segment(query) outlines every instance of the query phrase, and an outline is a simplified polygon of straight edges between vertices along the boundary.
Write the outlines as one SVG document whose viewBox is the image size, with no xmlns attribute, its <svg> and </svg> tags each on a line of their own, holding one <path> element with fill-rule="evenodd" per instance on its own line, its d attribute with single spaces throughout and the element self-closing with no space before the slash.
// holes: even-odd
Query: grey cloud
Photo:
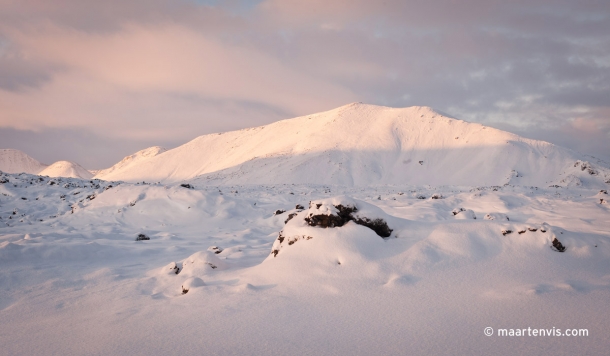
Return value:
<svg viewBox="0 0 610 356">
<path fill-rule="evenodd" d="M 109 167 L 119 161 L 125 156 L 145 148 L 156 145 L 172 148 L 183 143 L 178 141 L 164 140 L 128 140 L 102 136 L 85 129 L 46 129 L 39 131 L 20 130 L 9 128 L 0 128 L 0 141 L 3 148 L 14 148 L 22 151 L 45 164 L 50 164 L 59 160 L 67 160 L 76 162 L 88 169 L 100 169 Z"/>
<path fill-rule="evenodd" d="M 140 23 L 151 28 L 169 23 L 176 23 L 225 45 L 262 53 L 288 68 L 329 87 L 342 89 L 353 94 L 355 100 L 391 106 L 428 105 L 467 120 L 482 122 L 590 152 L 603 154 L 608 147 L 601 134 L 590 140 L 585 133 L 571 136 L 566 128 L 576 119 L 594 119 L 603 126 L 610 121 L 610 86 L 610 3 L 606 1 L 536 0 L 501 1 L 497 0 L 383 1 L 309 1 L 269 0 L 261 2 L 200 0 L 176 1 L 61 1 L 52 6 L 46 1 L 12 2 L 0 16 L 0 28 L 29 32 L 35 24 L 48 20 L 60 27 L 68 27 L 84 32 L 121 31 L 126 24 Z M 258 125 L 327 108 L 324 103 L 312 108 L 282 105 L 271 89 L 253 99 L 247 97 L 221 98 L 174 88 L 160 94 L 158 90 L 129 92 L 111 107 L 95 107 L 98 121 L 105 113 L 125 136 L 134 135 L 138 129 L 163 132 L 176 142 L 187 139 L 186 130 L 194 135 Z M 52 79 L 56 70 L 37 60 L 12 62 L 0 59 L 0 88 L 37 87 Z M 272 65 L 253 68 L 264 78 L 274 79 L 279 74 Z M 307 91 L 297 91 L 303 100 L 310 99 Z M 182 132 L 167 125 L 184 127 Z M 227 71 L 241 70 L 227 65 Z M 109 132 L 101 132 L 104 136 L 115 137 Z M 190 53 L 175 53 L 178 58 Z"/>
</svg>

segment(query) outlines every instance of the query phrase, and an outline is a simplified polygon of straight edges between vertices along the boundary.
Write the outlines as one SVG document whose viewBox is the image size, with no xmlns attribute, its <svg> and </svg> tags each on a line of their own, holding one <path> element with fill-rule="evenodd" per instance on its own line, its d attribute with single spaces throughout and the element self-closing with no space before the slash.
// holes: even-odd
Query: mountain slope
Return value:
<svg viewBox="0 0 610 356">
<path fill-rule="evenodd" d="M 101 170 L 96 172 L 95 177 L 101 179 L 105 179 L 106 176 L 109 176 L 116 172 L 127 170 L 130 166 L 147 159 L 158 155 L 168 150 L 164 148 L 159 146 L 154 146 L 139 151 L 122 159 L 121 161 L 109 168 Z"/>
<path fill-rule="evenodd" d="M 20 173 L 37 174 L 48 166 L 43 164 L 20 150 L 14 149 L 0 149 L 0 171 L 7 173 Z"/>
<path fill-rule="evenodd" d="M 63 177 L 78 178 L 89 179 L 93 177 L 93 174 L 78 164 L 73 162 L 67 161 L 57 161 L 37 174 L 42 176 L 57 177 Z"/>
<path fill-rule="evenodd" d="M 103 178 L 109 180 L 173 182 L 196 178 L 203 182 L 217 184 L 249 184 L 306 183 L 358 186 L 374 184 L 488 185 L 512 184 L 544 186 L 552 184 L 565 185 L 604 185 L 603 180 L 610 178 L 606 168 L 593 166 L 577 153 L 545 142 L 526 139 L 507 132 L 446 117 L 426 107 L 392 108 L 354 103 L 329 111 L 281 121 L 265 126 L 224 133 L 204 135 L 172 150 L 106 174 Z"/>
</svg>

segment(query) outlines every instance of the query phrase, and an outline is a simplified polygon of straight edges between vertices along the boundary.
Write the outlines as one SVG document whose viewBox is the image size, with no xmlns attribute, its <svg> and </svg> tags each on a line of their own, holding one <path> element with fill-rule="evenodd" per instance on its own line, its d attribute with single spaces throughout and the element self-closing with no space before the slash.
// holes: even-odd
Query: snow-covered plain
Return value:
<svg viewBox="0 0 610 356">
<path fill-rule="evenodd" d="M 608 301 L 610 297 L 610 205 L 604 203 L 609 195 L 590 188 L 478 187 L 349 187 L 309 185 L 251 185 L 185 188 L 177 184 L 139 184 L 4 174 L 0 186 L 0 334 L 3 354 L 279 354 L 514 354 L 518 353 L 605 354 L 609 343 Z M 365 214 L 383 217 L 394 231 L 385 239 L 366 227 L 350 222 L 338 228 L 310 227 L 303 222 L 311 200 L 352 201 Z M 486 337 L 483 328 L 588 328 L 588 337 Z M 312 236 L 287 245 L 274 257 L 271 250 L 280 232 Z M 552 249 L 551 242 L 556 237 L 568 248 L 563 254 Z M 285 224 L 298 204 L 305 209 Z M 151 240 L 134 241 L 142 233 Z"/>
<path fill-rule="evenodd" d="M 606 354 L 610 343 L 608 302 L 610 295 L 610 170 L 605 163 L 553 145 L 445 117 L 426 108 L 393 109 L 353 104 L 328 112 L 285 121 L 255 129 L 203 136 L 170 151 L 155 147 L 135 153 L 110 168 L 95 173 L 108 180 L 55 177 L 13 173 L 0 173 L 0 354 L 122 355 L 127 354 L 283 355 L 472 354 L 506 355 L 521 354 Z M 498 329 L 529 329 L 554 330 L 587 329 L 588 336 L 498 336 Z M 45 169 L 18 152 L 5 150 L 6 161 L 0 163 L 14 172 Z M 494 336 L 483 334 L 486 327 L 493 328 Z M 556 239 L 567 249 L 558 252 Z"/>
</svg>

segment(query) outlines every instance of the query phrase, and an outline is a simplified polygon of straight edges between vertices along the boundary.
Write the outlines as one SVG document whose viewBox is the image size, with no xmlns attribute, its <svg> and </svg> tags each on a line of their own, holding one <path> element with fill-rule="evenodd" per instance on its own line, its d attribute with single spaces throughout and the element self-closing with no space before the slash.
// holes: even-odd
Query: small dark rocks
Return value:
<svg viewBox="0 0 610 356">
<path fill-rule="evenodd" d="M 502 230 L 502 235 L 505 236 L 508 234 L 511 234 L 512 232 L 512 230 L 506 229 L 507 230 Z"/>
<path fill-rule="evenodd" d="M 216 254 L 220 254 L 223 250 L 223 249 L 217 246 L 212 246 L 208 248 L 208 251 L 212 252 Z"/>
<path fill-rule="evenodd" d="M 452 213 L 454 216 L 461 212 L 463 212 L 467 210 L 463 208 L 457 208 L 453 210 Z"/>
<path fill-rule="evenodd" d="M 291 213 L 287 216 L 289 217 L 285 220 L 285 224 L 289 223 L 287 222 L 289 221 L 297 215 L 297 213 Z"/>
<path fill-rule="evenodd" d="M 340 204 L 333 207 L 337 208 L 337 215 L 331 214 L 327 215 L 323 214 L 316 215 L 311 212 L 304 220 L 311 226 L 317 226 L 325 228 L 341 227 L 351 220 L 357 224 L 368 227 L 381 237 L 389 237 L 392 231 L 384 220 L 379 218 L 377 219 L 370 219 L 363 217 L 354 217 L 352 214 L 358 211 L 355 206 L 345 206 Z M 318 209 L 322 204 L 316 204 Z"/>
<path fill-rule="evenodd" d="M 193 189 L 194 187 L 192 185 L 185 183 L 179 185 L 181 186 L 181 187 L 189 189 Z"/>
<path fill-rule="evenodd" d="M 151 240 L 149 239 L 151 238 L 146 235 L 141 233 L 136 237 L 136 241 L 144 241 Z"/>
<path fill-rule="evenodd" d="M 389 228 L 387 224 L 384 220 L 379 218 L 372 220 L 365 218 L 360 218 L 352 220 L 357 224 L 365 226 L 373 230 L 378 235 L 385 238 L 390 236 L 393 230 Z"/>
<path fill-rule="evenodd" d="M 566 247 L 562 245 L 562 243 L 556 238 L 554 238 L 553 242 L 552 240 L 552 245 L 555 250 L 559 252 L 564 252 L 566 249 Z"/>
<path fill-rule="evenodd" d="M 273 215 L 280 215 L 284 213 L 285 211 L 286 210 L 281 210 L 279 209 L 275 211 Z"/>
<path fill-rule="evenodd" d="M 295 209 L 300 210 L 304 210 L 304 206 L 303 206 L 299 204 L 298 203 L 295 207 Z"/>
</svg>

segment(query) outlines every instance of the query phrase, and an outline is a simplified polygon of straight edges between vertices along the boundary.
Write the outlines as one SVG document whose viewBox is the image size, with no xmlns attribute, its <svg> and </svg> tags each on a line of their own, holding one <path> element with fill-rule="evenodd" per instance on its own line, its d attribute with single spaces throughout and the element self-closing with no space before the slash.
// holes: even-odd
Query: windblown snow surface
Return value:
<svg viewBox="0 0 610 356">
<path fill-rule="evenodd" d="M 186 173 L 178 173 L 189 166 L 171 159 L 174 149 L 145 159 L 128 169 L 136 183 L 94 179 L 54 178 L 25 174 L 1 174 L 0 184 L 0 353 L 8 355 L 60 354 L 65 355 L 103 354 L 306 355 L 421 355 L 606 354 L 610 343 L 608 305 L 610 298 L 610 237 L 609 172 L 606 166 L 551 145 L 512 138 L 516 149 L 540 148 L 521 159 L 510 156 L 486 166 L 468 165 L 464 158 L 443 174 L 443 155 L 430 153 L 422 158 L 403 147 L 393 162 L 422 170 L 407 174 L 417 182 L 400 182 L 400 174 L 390 169 L 378 175 L 360 166 L 391 154 L 353 153 L 344 181 L 324 170 L 338 162 L 335 156 L 316 155 L 314 166 L 272 164 L 256 163 L 254 173 L 241 169 L 196 177 L 201 165 Z M 338 179 L 337 183 L 281 182 L 294 176 L 281 176 L 281 167 L 310 173 L 310 178 Z M 320 144 L 339 145 L 342 135 L 327 135 L 321 127 L 317 129 L 326 139 L 314 143 L 315 134 L 298 144 L 321 153 Z M 134 174 L 160 159 L 159 175 L 146 178 Z M 557 170 L 552 173 L 527 168 L 540 159 L 538 153 L 549 160 L 545 168 Z M 501 184 L 467 184 L 469 175 L 473 182 L 502 179 Z M 482 152 L 510 150 L 510 143 L 500 150 L 491 143 Z M 211 157 L 231 156 L 231 152 L 205 151 Z M 434 184 L 435 174 L 443 175 L 442 181 L 459 183 Z M 471 132 L 468 141 L 482 142 L 486 140 Z M 499 336 L 500 329 L 512 330 L 513 336 Z M 377 137 L 362 133 L 362 141 Z M 554 336 L 539 336 L 541 328 Z M 493 336 L 484 335 L 487 327 L 492 328 Z M 173 182 L 190 174 L 191 180 Z M 582 336 L 565 336 L 574 330 Z"/>
</svg>

